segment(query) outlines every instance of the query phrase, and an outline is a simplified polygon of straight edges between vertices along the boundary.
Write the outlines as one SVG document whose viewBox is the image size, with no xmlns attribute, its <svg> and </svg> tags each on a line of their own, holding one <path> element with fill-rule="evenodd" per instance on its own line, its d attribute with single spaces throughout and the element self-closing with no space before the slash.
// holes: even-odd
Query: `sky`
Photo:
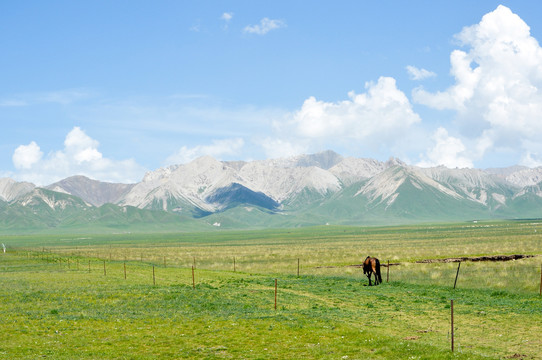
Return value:
<svg viewBox="0 0 542 360">
<path fill-rule="evenodd" d="M 0 176 L 46 185 L 76 174 L 103 181 L 131 183 L 140 181 L 146 172 L 174 164 L 184 164 L 206 154 L 220 160 L 260 160 L 333 150 L 341 155 L 385 161 L 394 156 L 411 165 L 427 167 L 443 165 L 452 168 L 489 168 L 515 166 L 542 167 L 542 19 L 542 1 L 398 1 L 211 1 L 113 1 L 0 1 Z"/>
</svg>

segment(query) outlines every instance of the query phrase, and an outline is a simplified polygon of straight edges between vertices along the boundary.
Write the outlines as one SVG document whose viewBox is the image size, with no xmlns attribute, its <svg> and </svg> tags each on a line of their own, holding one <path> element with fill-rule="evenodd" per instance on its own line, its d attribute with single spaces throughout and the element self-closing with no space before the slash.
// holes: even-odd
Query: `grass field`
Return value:
<svg viewBox="0 0 542 360">
<path fill-rule="evenodd" d="M 542 222 L 527 221 L 394 227 L 329 227 L 277 230 L 168 234 L 5 236 L 0 239 L 7 247 L 7 252 L 0 255 L 0 333 L 0 359 L 72 359 L 76 358 L 139 359 L 152 358 L 173 359 L 190 358 L 224 359 L 502 359 L 509 358 L 542 359 L 542 298 L 539 294 L 542 258 Z M 531 258 L 506 262 L 464 262 L 461 266 L 456 290 L 453 286 L 458 263 L 418 264 L 418 260 L 464 256 L 505 255 L 511 254 L 537 255 Z M 361 269 L 357 267 L 367 255 L 378 256 L 383 264 L 390 260 L 390 281 L 386 283 L 387 267 L 382 267 L 383 285 L 369 288 Z M 455 351 L 450 352 L 450 299 L 454 299 Z M 277 282 L 277 306 L 275 310 L 275 278 Z"/>
</svg>

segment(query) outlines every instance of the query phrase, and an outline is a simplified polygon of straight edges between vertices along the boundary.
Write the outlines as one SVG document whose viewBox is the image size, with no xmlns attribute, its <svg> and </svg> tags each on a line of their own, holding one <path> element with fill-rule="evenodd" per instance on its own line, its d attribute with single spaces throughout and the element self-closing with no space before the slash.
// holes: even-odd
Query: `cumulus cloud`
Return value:
<svg viewBox="0 0 542 360">
<path fill-rule="evenodd" d="M 74 127 L 66 136 L 63 150 L 54 151 L 44 157 L 40 148 L 35 142 L 17 147 L 12 157 L 15 167 L 20 170 L 15 176 L 19 179 L 32 182 L 38 185 L 46 185 L 73 175 L 83 175 L 97 180 L 117 182 L 135 182 L 140 180 L 146 170 L 132 159 L 118 161 L 103 157 L 102 153 L 98 150 L 99 142 L 91 138 L 80 127 Z"/>
<path fill-rule="evenodd" d="M 259 24 L 246 26 L 242 31 L 246 33 L 260 35 L 264 35 L 273 30 L 274 30 L 286 27 L 286 23 L 282 20 L 272 19 L 266 18 L 261 19 Z"/>
<path fill-rule="evenodd" d="M 458 138 L 450 136 L 445 128 L 439 127 L 433 135 L 433 140 L 434 146 L 428 150 L 426 154 L 421 156 L 423 160 L 416 165 L 423 167 L 430 167 L 442 165 L 451 168 L 473 168 L 473 163 L 466 155 L 466 148 L 462 141 Z"/>
<path fill-rule="evenodd" d="M 390 77 L 380 77 L 377 82 L 366 82 L 364 93 L 349 92 L 346 100 L 331 102 L 308 97 L 298 109 L 282 117 L 274 117 L 273 126 L 274 134 L 259 143 L 268 157 L 283 157 L 325 149 L 344 150 L 357 153 L 361 152 L 366 156 L 388 157 L 392 154 L 406 156 L 405 149 L 415 147 L 416 152 L 423 151 L 420 140 L 423 129 L 416 125 L 421 124 L 421 118 L 413 109 L 407 96 L 397 88 L 395 79 Z"/>
<path fill-rule="evenodd" d="M 436 77 L 436 73 L 433 72 L 425 69 L 420 69 L 414 66 L 409 65 L 406 68 L 409 75 L 410 79 L 415 80 L 422 80 L 433 77 Z"/>
<path fill-rule="evenodd" d="M 15 149 L 13 154 L 12 159 L 14 166 L 18 169 L 29 169 L 35 164 L 41 160 L 43 153 L 38 145 L 33 141 L 29 145 L 21 145 Z"/>
<path fill-rule="evenodd" d="M 80 164 L 84 162 L 90 162 L 102 160 L 102 154 L 98 150 L 99 142 L 91 138 L 82 130 L 78 127 L 75 127 L 66 137 L 64 142 L 65 148 L 65 153 L 71 157 L 76 164 Z"/>
<path fill-rule="evenodd" d="M 455 38 L 465 47 L 467 51 L 456 49 L 450 55 L 451 71 L 455 83 L 446 90 L 433 93 L 427 91 L 421 87 L 413 91 L 413 101 L 438 109 L 454 109 L 458 115 L 457 120 L 463 136 L 474 139 L 473 146 L 480 157 L 489 152 L 498 149 L 521 149 L 524 158 L 528 159 L 533 146 L 541 142 L 539 136 L 542 132 L 542 122 L 539 117 L 542 112 L 542 49 L 536 39 L 531 36 L 529 27 L 520 17 L 505 6 L 499 5 L 497 9 L 485 15 L 478 24 L 464 28 Z"/>
<path fill-rule="evenodd" d="M 394 137 L 403 130 L 421 121 L 419 115 L 414 112 L 408 99 L 403 92 L 397 88 L 395 79 L 388 77 L 380 77 L 377 83 L 369 82 L 365 85 L 367 92 L 362 94 L 348 93 L 349 100 L 334 102 L 319 101 L 313 97 L 308 98 L 303 104 L 300 110 L 293 115 L 293 123 L 298 134 L 306 138 L 343 138 L 359 140 L 369 140 L 375 136 L 386 138 Z"/>
<path fill-rule="evenodd" d="M 240 151 L 244 145 L 244 140 L 241 138 L 237 138 L 233 139 L 214 140 L 211 145 L 199 145 L 191 148 L 184 146 L 165 160 L 168 165 L 175 164 L 183 164 L 188 163 L 201 156 L 211 156 L 215 158 L 220 159 L 225 156 L 230 156 L 239 154 Z"/>
</svg>

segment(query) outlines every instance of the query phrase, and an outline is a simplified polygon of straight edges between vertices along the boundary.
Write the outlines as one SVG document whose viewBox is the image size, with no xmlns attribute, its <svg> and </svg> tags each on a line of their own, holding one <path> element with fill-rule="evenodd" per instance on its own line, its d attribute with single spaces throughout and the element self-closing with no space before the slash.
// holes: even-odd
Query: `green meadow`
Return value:
<svg viewBox="0 0 542 360">
<path fill-rule="evenodd" d="M 1 236 L 0 241 L 8 247 L 6 253 L 0 253 L 0 359 L 152 359 L 518 359 L 542 359 L 542 299 L 540 295 L 542 256 L 542 220 L 385 227 L 321 227 L 248 231 L 217 231 L 204 233 L 51 235 Z M 458 275 L 458 263 L 417 263 L 422 260 L 514 254 L 533 255 L 525 259 L 502 262 L 462 262 Z M 370 287 L 359 265 L 367 255 L 379 257 L 382 265 L 383 285 Z M 454 303 L 454 352 L 451 351 L 451 299 Z"/>
</svg>

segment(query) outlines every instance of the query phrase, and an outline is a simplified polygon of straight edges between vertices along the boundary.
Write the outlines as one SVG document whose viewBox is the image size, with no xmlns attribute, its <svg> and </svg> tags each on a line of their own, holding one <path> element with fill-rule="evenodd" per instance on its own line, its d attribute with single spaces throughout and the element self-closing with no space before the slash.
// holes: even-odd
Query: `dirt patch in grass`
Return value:
<svg viewBox="0 0 542 360">
<path fill-rule="evenodd" d="M 487 261 L 492 262 L 507 261 L 523 259 L 536 257 L 537 255 L 513 254 L 515 255 L 495 255 L 491 256 L 469 257 L 455 257 L 447 258 L 431 259 L 427 259 L 416 261 L 416 263 L 445 263 L 462 262 L 469 261 L 476 262 Z M 364 264 L 354 264 L 343 266 L 345 267 L 362 268 Z M 317 266 L 316 269 L 331 268 L 338 268 L 342 266 Z M 389 266 L 397 266 L 401 265 L 401 263 L 389 263 Z M 388 263 L 381 263 L 381 267 L 388 267 Z"/>
<path fill-rule="evenodd" d="M 491 256 L 469 257 L 459 257 L 439 259 L 427 259 L 418 261 L 415 263 L 443 263 L 458 262 L 471 261 L 475 262 L 482 261 L 491 261 L 491 262 L 516 260 L 535 257 L 535 255 L 514 254 L 516 255 L 497 255 Z"/>
<path fill-rule="evenodd" d="M 505 357 L 508 359 L 523 359 L 527 358 L 527 356 L 523 354 L 520 354 L 516 353 L 512 355 Z"/>
</svg>

